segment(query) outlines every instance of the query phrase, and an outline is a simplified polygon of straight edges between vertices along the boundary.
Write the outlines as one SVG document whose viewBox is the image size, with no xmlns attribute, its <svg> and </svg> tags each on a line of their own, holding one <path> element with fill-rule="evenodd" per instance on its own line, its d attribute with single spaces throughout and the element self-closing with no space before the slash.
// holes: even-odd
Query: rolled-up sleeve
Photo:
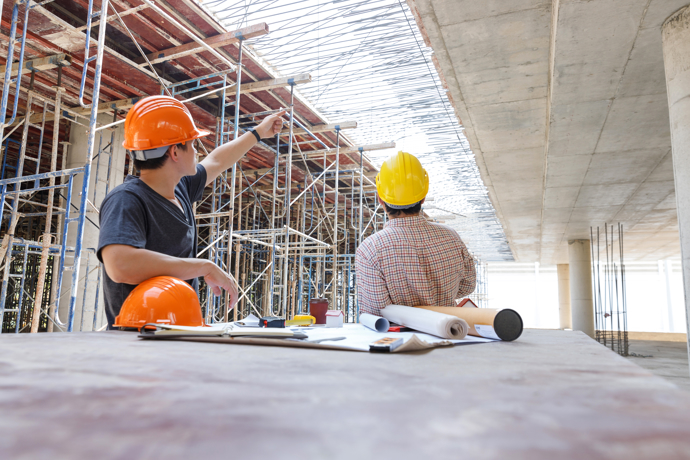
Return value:
<svg viewBox="0 0 690 460">
<path fill-rule="evenodd" d="M 367 313 L 375 315 L 380 315 L 380 310 L 393 303 L 390 297 L 383 274 L 377 264 L 376 257 L 372 257 L 372 249 L 367 246 L 365 241 L 357 250 L 355 263 L 356 267 L 356 281 L 360 313 Z"/>
<path fill-rule="evenodd" d="M 99 224 L 100 228 L 97 252 L 98 260 L 102 262 L 102 249 L 109 245 L 126 245 L 138 248 L 145 248 L 147 239 L 147 218 L 143 203 L 135 194 L 122 190 L 114 190 L 103 201 L 99 215 Z"/>
</svg>

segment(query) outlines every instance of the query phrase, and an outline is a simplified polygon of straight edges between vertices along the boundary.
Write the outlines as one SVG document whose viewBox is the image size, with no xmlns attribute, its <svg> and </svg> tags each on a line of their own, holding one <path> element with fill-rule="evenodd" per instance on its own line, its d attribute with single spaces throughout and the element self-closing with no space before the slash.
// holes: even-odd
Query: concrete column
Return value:
<svg viewBox="0 0 690 460">
<path fill-rule="evenodd" d="M 679 10 L 668 18 L 662 26 L 662 40 L 671 133 L 673 165 L 681 248 L 684 295 L 686 312 L 686 331 L 690 325 L 690 299 L 687 295 L 690 291 L 690 53 L 690 5 Z M 690 340 L 688 345 L 690 353 Z"/>
<path fill-rule="evenodd" d="M 570 284 L 569 265 L 567 264 L 558 264 L 557 267 L 558 285 L 559 307 L 560 329 L 572 329 L 571 312 Z"/>
<path fill-rule="evenodd" d="M 569 248 L 569 260 L 571 319 L 572 329 L 581 331 L 593 338 L 595 337 L 594 314 L 592 284 L 590 240 L 572 240 L 568 242 Z"/>
<path fill-rule="evenodd" d="M 84 229 L 83 247 L 79 277 L 78 295 L 75 312 L 74 331 L 91 331 L 93 326 L 93 313 L 96 302 L 96 292 L 98 291 L 98 307 L 97 328 L 106 322 L 103 307 L 103 290 L 97 284 L 99 263 L 94 251 L 97 247 L 99 234 L 98 223 L 98 214 L 92 206 L 87 206 L 87 220 Z M 88 199 L 98 208 L 105 196 L 108 173 L 109 152 L 112 152 L 109 191 L 123 182 L 126 152 L 122 145 L 124 138 L 124 124 L 114 128 L 112 149 L 106 147 L 111 141 L 112 131 L 100 131 L 96 134 L 94 156 Z M 87 127 L 73 123 L 70 134 L 70 147 L 66 167 L 70 169 L 84 166 L 87 156 Z M 72 279 L 70 270 L 64 272 L 59 308 L 60 320 L 65 323 L 68 319 L 69 301 Z M 76 217 L 80 207 L 83 173 L 74 178 L 71 205 L 71 217 Z M 78 225 L 76 221 L 68 226 L 67 245 L 71 247 L 75 245 Z M 98 124 L 110 124 L 113 120 L 112 114 L 105 113 L 98 116 Z M 68 253 L 65 262 L 66 267 L 73 265 L 73 255 Z M 88 279 L 86 294 L 84 296 L 84 282 Z M 99 146 L 103 152 L 97 157 Z"/>
</svg>

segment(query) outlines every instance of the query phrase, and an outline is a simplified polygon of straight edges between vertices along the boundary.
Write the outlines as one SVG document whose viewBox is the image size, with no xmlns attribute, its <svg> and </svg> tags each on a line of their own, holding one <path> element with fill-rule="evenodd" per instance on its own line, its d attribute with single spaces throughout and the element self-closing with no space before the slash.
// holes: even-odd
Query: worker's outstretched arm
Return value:
<svg viewBox="0 0 690 460">
<path fill-rule="evenodd" d="M 115 282 L 136 285 L 154 276 L 172 276 L 184 280 L 203 276 L 215 295 L 220 295 L 222 290 L 227 290 L 230 294 L 231 306 L 237 302 L 238 293 L 236 284 L 232 276 L 222 270 L 216 265 L 207 259 L 179 258 L 144 249 L 126 245 L 113 244 L 103 247 L 101 254 L 107 275 Z"/>
<path fill-rule="evenodd" d="M 235 140 L 226 143 L 213 150 L 207 157 L 202 160 L 201 165 L 205 168 L 207 176 L 206 185 L 211 183 L 224 171 L 230 168 L 246 154 L 257 142 L 255 135 L 249 132 L 241 135 Z M 281 117 L 286 112 L 284 111 L 270 115 L 263 120 L 255 129 L 262 139 L 274 136 L 282 129 L 283 121 Z"/>
</svg>

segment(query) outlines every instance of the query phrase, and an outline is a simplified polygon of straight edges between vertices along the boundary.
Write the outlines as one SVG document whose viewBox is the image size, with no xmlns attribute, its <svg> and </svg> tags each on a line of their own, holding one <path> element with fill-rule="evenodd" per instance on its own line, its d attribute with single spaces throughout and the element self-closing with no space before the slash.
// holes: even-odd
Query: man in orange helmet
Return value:
<svg viewBox="0 0 690 460">
<path fill-rule="evenodd" d="M 282 112 L 270 115 L 257 126 L 232 141 L 217 147 L 198 165 L 195 141 L 211 133 L 197 129 L 189 111 L 180 101 L 168 96 L 151 96 L 141 100 L 134 105 L 126 117 L 124 146 L 133 160 L 140 177 L 127 176 L 123 184 L 113 189 L 105 198 L 100 209 L 100 231 L 97 255 L 105 267 L 104 288 L 105 311 L 111 329 L 125 299 L 137 285 L 150 278 L 166 275 L 185 280 L 198 292 L 198 277 L 203 276 L 215 295 L 220 295 L 223 289 L 230 293 L 232 306 L 237 302 L 237 287 L 232 277 L 208 259 L 197 259 L 197 231 L 192 204 L 202 198 L 204 188 L 243 157 L 246 152 L 262 139 L 276 135 L 282 127 Z M 197 304 L 188 308 L 199 308 Z"/>
<path fill-rule="evenodd" d="M 420 213 L 429 188 L 429 177 L 417 158 L 407 152 L 398 152 L 384 162 L 376 178 L 376 185 L 379 203 L 383 206 L 389 218 L 385 228 L 364 240 L 356 252 L 356 268 L 358 295 L 360 312 L 379 315 L 380 310 L 389 305 L 424 306 L 456 306 L 455 300 L 471 294 L 475 290 L 476 274 L 473 259 L 457 232 L 444 225 L 429 222 Z"/>
</svg>

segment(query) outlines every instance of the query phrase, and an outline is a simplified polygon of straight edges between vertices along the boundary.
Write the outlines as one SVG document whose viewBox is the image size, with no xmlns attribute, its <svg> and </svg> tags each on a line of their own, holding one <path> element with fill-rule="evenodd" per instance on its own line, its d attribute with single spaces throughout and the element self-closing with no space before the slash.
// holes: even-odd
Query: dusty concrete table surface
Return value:
<svg viewBox="0 0 690 460">
<path fill-rule="evenodd" d="M 142 341 L 125 332 L 19 335 L 0 335 L 0 459 L 262 458 L 267 459 L 427 459 L 663 459 L 690 458 L 690 394 L 617 355 L 578 332 L 527 330 L 517 342 L 480 344 L 406 355 L 392 355 L 254 346 Z"/>
</svg>

